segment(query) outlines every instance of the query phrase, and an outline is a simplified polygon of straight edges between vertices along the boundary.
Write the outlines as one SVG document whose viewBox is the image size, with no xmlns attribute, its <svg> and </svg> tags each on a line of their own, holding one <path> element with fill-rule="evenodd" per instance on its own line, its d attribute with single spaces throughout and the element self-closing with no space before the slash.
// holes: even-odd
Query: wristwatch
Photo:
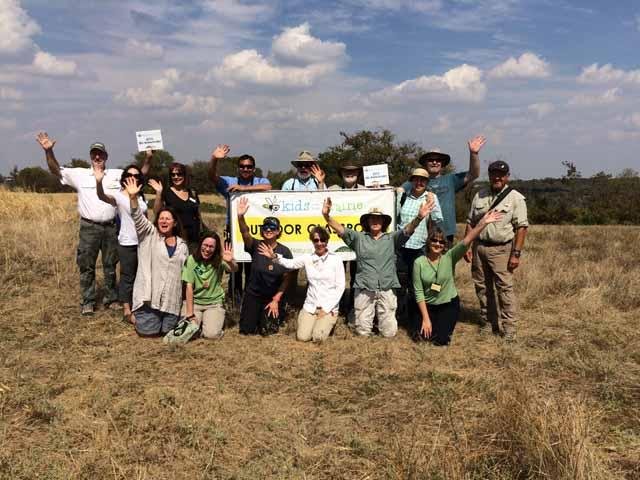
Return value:
<svg viewBox="0 0 640 480">
<path fill-rule="evenodd" d="M 515 258 L 520 258 L 521 256 L 521 250 L 512 250 L 511 255 L 512 256 L 517 257 Z"/>
</svg>

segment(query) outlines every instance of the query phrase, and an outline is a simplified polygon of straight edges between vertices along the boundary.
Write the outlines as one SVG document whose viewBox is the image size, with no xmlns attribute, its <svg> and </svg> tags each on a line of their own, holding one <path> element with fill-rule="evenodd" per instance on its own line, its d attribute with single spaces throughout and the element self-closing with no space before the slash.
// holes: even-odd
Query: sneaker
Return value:
<svg viewBox="0 0 640 480">
<path fill-rule="evenodd" d="M 90 316 L 94 314 L 94 305 L 92 304 L 86 304 L 81 306 L 81 315 L 84 316 Z"/>
</svg>

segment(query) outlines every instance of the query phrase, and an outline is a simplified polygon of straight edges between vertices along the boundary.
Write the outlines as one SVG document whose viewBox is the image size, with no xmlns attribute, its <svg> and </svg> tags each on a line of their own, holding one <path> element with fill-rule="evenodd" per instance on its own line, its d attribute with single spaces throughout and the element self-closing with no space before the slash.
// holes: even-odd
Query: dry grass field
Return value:
<svg viewBox="0 0 640 480">
<path fill-rule="evenodd" d="M 295 342 L 293 324 L 276 337 L 243 338 L 232 325 L 220 342 L 198 340 L 185 346 L 168 348 L 158 339 L 139 339 L 114 311 L 99 311 L 92 319 L 79 317 L 78 276 L 74 260 L 78 232 L 74 196 L 0 192 L 0 323 L 0 479 L 536 479 L 640 479 L 640 264 L 638 250 L 640 227 L 531 227 L 516 285 L 521 306 L 519 341 L 507 346 L 500 339 L 479 337 L 474 321 L 477 305 L 467 266 L 459 268 L 458 281 L 466 312 L 448 349 L 413 344 L 403 331 L 395 340 L 354 338 L 344 325 L 322 346 Z M 221 225 L 222 215 L 206 215 L 206 222 Z"/>
</svg>

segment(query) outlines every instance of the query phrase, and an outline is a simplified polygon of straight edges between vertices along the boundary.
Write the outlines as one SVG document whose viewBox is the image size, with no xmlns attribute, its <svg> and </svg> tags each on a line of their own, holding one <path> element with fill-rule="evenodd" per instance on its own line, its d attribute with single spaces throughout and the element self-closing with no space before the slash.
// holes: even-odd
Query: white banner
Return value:
<svg viewBox="0 0 640 480">
<path fill-rule="evenodd" d="M 332 201 L 331 216 L 346 227 L 361 231 L 360 216 L 367 213 L 372 208 L 377 208 L 393 218 L 388 231 L 395 229 L 395 192 L 393 188 L 374 189 L 329 190 L 304 192 L 288 191 L 272 191 L 245 193 L 237 192 L 230 195 L 230 207 L 231 237 L 235 260 L 241 262 L 251 262 L 251 256 L 244 251 L 244 243 L 238 227 L 237 212 L 237 205 L 240 198 L 245 196 L 249 201 L 249 207 L 245 219 L 254 238 L 261 238 L 260 228 L 265 217 L 271 216 L 279 218 L 282 229 L 282 235 L 278 241 L 290 249 L 294 257 L 313 252 L 313 246 L 309 238 L 309 231 L 317 225 L 328 227 L 322 215 L 322 206 L 325 198 L 330 197 Z M 355 260 L 355 255 L 336 234 L 332 232 L 329 244 L 329 250 L 337 253 L 345 260 Z"/>
</svg>

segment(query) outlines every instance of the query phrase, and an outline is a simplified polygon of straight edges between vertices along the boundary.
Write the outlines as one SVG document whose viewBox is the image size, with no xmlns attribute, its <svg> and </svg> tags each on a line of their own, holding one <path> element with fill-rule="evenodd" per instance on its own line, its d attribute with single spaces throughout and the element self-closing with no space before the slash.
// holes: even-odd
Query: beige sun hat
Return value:
<svg viewBox="0 0 640 480">
<path fill-rule="evenodd" d="M 296 165 L 305 163 L 309 165 L 314 164 L 312 163 L 317 163 L 317 160 L 310 151 L 302 150 L 298 155 L 297 159 L 291 162 L 293 166 L 298 166 Z"/>
<path fill-rule="evenodd" d="M 391 222 L 391 217 L 383 212 L 378 208 L 371 208 L 368 213 L 364 214 L 360 217 L 360 224 L 364 232 L 368 232 L 369 228 L 368 221 L 371 216 L 378 216 L 382 218 L 383 222 L 382 231 L 386 231 L 389 226 Z"/>
<path fill-rule="evenodd" d="M 430 178 L 427 170 L 423 168 L 415 168 L 412 172 L 409 178 L 410 180 L 414 177 L 422 177 L 428 179 Z"/>
</svg>

